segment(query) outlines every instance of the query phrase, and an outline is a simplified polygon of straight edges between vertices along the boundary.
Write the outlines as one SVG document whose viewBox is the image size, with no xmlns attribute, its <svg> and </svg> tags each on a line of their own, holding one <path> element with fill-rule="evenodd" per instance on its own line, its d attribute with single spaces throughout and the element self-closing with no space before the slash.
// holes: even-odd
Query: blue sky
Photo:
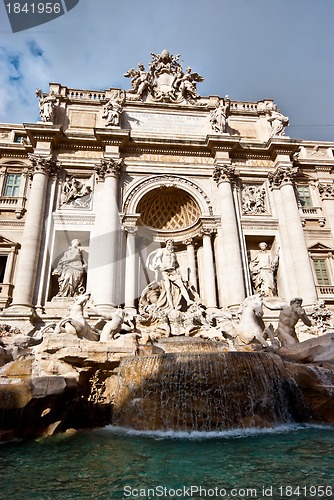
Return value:
<svg viewBox="0 0 334 500">
<path fill-rule="evenodd" d="M 165 1 L 157 0 L 80 0 L 78 5 L 66 14 L 51 22 L 29 30 L 12 34 L 4 5 L 0 3 L 0 122 L 17 123 L 38 121 L 38 104 L 35 94 L 36 87 L 47 91 L 49 82 L 57 82 L 72 88 L 102 90 L 111 87 L 129 88 L 131 82 L 122 75 L 141 61 L 147 68 L 151 59 L 150 52 L 160 53 L 165 48 L 173 54 L 181 54 L 180 60 L 184 67 L 190 66 L 206 79 L 197 86 L 201 95 L 228 95 L 234 100 L 255 101 L 271 97 L 282 112 L 291 119 L 285 134 L 293 138 L 327 141 L 334 141 L 334 31 L 332 26 L 334 17 L 334 2 L 330 0 L 174 0 Z"/>
</svg>

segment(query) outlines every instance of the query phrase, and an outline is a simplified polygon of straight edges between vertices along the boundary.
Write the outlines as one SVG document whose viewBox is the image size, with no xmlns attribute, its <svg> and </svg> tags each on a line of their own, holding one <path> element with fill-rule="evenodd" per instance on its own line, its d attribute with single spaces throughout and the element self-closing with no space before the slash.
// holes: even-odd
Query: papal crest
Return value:
<svg viewBox="0 0 334 500">
<path fill-rule="evenodd" d="M 188 67 L 185 72 L 179 62 L 180 55 L 171 55 L 167 50 L 163 50 L 160 54 L 151 53 L 152 59 L 147 72 L 143 64 L 138 64 L 138 69 L 131 68 L 124 76 L 131 79 L 132 88 L 127 92 L 129 100 L 141 100 L 151 102 L 183 103 L 194 104 L 200 97 L 197 92 L 196 83 L 205 79 L 197 73 L 192 72 L 192 68 Z"/>
</svg>

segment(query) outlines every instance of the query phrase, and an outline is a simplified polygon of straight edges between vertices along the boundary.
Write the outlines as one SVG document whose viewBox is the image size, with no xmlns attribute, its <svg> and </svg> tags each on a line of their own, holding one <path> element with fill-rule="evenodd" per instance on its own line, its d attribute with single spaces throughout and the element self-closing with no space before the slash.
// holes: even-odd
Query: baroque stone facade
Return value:
<svg viewBox="0 0 334 500">
<path fill-rule="evenodd" d="M 172 239 L 182 279 L 195 290 L 207 311 L 235 309 L 251 294 L 260 291 L 265 299 L 267 286 L 259 284 L 259 276 L 271 276 L 270 299 L 290 300 L 301 295 L 306 309 L 321 299 L 329 310 L 334 310 L 334 190 L 333 186 L 334 144 L 291 139 L 284 134 L 289 121 L 269 98 L 253 103 L 200 95 L 201 76 L 190 68 L 183 69 L 177 56 L 165 51 L 153 55 L 148 69 L 141 64 L 123 75 L 131 79 L 132 89 L 126 90 L 111 88 L 104 91 L 71 89 L 52 82 L 48 93 L 38 92 L 41 122 L 14 125 L 0 124 L 0 309 L 7 322 L 21 320 L 39 324 L 63 317 L 71 297 L 84 291 L 89 292 L 99 313 L 119 305 L 132 314 L 137 314 L 142 293 L 154 279 L 154 271 L 146 266 L 147 257 Z M 269 255 L 261 260 L 275 262 L 275 269 L 258 269 L 255 281 L 254 264 L 261 243 Z M 274 314 L 268 307 L 266 315 Z"/>
</svg>

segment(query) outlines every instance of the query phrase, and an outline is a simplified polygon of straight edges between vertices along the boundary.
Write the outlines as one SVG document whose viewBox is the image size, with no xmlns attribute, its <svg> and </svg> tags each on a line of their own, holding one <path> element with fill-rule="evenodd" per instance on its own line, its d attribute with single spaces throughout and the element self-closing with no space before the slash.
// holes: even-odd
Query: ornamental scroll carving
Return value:
<svg viewBox="0 0 334 500">
<path fill-rule="evenodd" d="M 107 176 L 112 176 L 118 178 L 120 174 L 122 168 L 124 164 L 124 159 L 122 158 L 114 160 L 115 159 L 109 158 L 111 159 L 101 159 L 100 163 L 96 165 L 95 169 L 98 177 L 99 182 L 100 181 L 104 181 Z"/>
<path fill-rule="evenodd" d="M 147 72 L 143 64 L 138 64 L 138 69 L 132 68 L 123 75 L 131 80 L 132 88 L 126 92 L 128 100 L 138 100 L 156 102 L 196 104 L 200 97 L 197 91 L 196 85 L 205 79 L 189 67 L 184 71 L 179 62 L 180 55 L 172 55 L 167 50 L 163 50 L 160 54 L 151 53 L 152 59 L 149 65 L 149 69 Z"/>
<path fill-rule="evenodd" d="M 280 166 L 273 172 L 268 174 L 269 185 L 271 189 L 275 188 L 279 188 L 286 184 L 293 184 L 295 178 L 298 173 L 299 169 L 297 166 L 286 166 L 284 167 Z"/>
<path fill-rule="evenodd" d="M 222 164 L 224 165 L 216 165 L 215 167 L 212 175 L 213 179 L 217 184 L 218 185 L 222 182 L 229 182 L 234 183 L 237 179 L 237 175 L 235 172 L 235 168 L 231 166 Z"/>
<path fill-rule="evenodd" d="M 28 167 L 28 174 L 30 178 L 36 173 L 43 173 L 49 175 L 55 175 L 58 173 L 60 166 L 52 157 L 51 155 L 47 156 L 32 154 L 28 154 L 28 157 L 31 162 L 31 166 Z"/>
<path fill-rule="evenodd" d="M 242 209 L 243 213 L 247 215 L 260 214 L 266 213 L 267 209 L 266 210 L 265 196 L 266 194 L 264 186 L 256 185 L 245 185 L 242 190 Z"/>
</svg>

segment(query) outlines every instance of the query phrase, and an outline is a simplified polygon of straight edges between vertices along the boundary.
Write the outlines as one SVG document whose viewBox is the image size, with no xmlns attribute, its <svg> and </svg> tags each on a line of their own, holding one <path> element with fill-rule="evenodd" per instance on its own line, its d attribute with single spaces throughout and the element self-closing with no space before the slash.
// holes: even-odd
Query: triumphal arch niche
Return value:
<svg viewBox="0 0 334 500">
<path fill-rule="evenodd" d="M 164 50 L 149 57 L 149 62 L 124 70 L 124 89 L 111 87 L 103 91 L 75 89 L 51 82 L 49 92 L 37 91 L 40 119 L 36 124 L 0 125 L 1 196 L 0 201 L 1 233 L 0 304 L 5 321 L 48 321 L 52 318 L 63 317 L 69 304 L 79 295 L 90 292 L 95 314 L 107 314 L 117 306 L 134 315 L 164 298 L 150 283 L 162 282 L 163 255 L 160 251 L 169 245 L 177 263 L 179 276 L 172 278 L 179 283 L 180 304 L 172 306 L 166 285 L 166 305 L 181 311 L 199 303 L 203 311 L 236 310 L 249 295 L 259 294 L 270 305 L 301 296 L 308 308 L 321 299 L 330 310 L 334 304 L 333 262 L 334 194 L 332 173 L 334 144 L 293 139 L 285 135 L 290 120 L 281 113 L 272 99 L 250 102 L 234 100 L 228 96 L 201 96 L 200 87 L 204 79 L 197 68 L 182 67 L 179 56 Z M 265 311 L 269 316 L 276 314 L 274 307 Z"/>
</svg>

